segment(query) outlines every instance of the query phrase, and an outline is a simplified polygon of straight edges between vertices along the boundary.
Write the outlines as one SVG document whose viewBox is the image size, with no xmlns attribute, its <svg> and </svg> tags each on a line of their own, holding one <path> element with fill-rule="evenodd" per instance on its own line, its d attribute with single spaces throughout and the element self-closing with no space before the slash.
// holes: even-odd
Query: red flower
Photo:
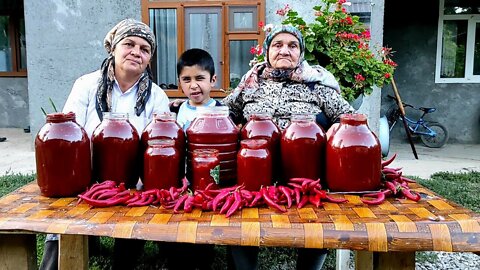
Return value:
<svg viewBox="0 0 480 270">
<path fill-rule="evenodd" d="M 360 74 L 356 74 L 355 76 L 355 80 L 358 82 L 366 81 L 365 80 L 365 78 Z"/>
<path fill-rule="evenodd" d="M 387 80 L 388 79 L 392 76 L 388 73 L 385 73 L 384 76 Z"/>
<path fill-rule="evenodd" d="M 259 21 L 258 26 L 259 28 L 263 28 L 264 24 L 264 22 L 263 21 Z"/>
<path fill-rule="evenodd" d="M 276 13 L 277 14 L 281 16 L 285 16 L 288 12 L 291 9 L 288 4 L 286 5 L 284 5 L 286 6 L 282 9 L 277 10 Z"/>
<path fill-rule="evenodd" d="M 255 55 L 257 52 L 256 47 L 251 47 L 250 52 L 251 54 Z"/>
</svg>

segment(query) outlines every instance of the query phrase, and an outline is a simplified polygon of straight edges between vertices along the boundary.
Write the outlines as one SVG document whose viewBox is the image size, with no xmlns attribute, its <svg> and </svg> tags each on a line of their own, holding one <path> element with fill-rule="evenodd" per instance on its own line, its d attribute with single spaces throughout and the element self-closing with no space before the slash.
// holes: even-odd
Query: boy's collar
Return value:
<svg viewBox="0 0 480 270">
<path fill-rule="evenodd" d="M 209 101 L 201 105 L 200 106 L 209 106 L 216 101 L 212 98 L 210 98 Z M 187 100 L 186 104 L 188 108 L 195 110 L 196 110 L 196 107 L 200 107 L 199 106 L 195 106 L 190 104 L 190 100 Z"/>
</svg>

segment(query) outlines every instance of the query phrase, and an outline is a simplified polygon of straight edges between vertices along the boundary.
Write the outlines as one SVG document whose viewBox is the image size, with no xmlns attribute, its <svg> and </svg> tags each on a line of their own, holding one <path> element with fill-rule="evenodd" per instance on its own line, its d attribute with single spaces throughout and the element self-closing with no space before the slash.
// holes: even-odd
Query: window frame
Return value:
<svg viewBox="0 0 480 270">
<path fill-rule="evenodd" d="M 258 44 L 262 44 L 265 37 L 264 32 L 259 29 L 255 31 L 250 30 L 240 31 L 229 31 L 230 19 L 230 7 L 240 7 L 257 6 L 257 21 L 265 22 L 265 0 L 235 0 L 213 1 L 203 1 L 189 0 L 185 1 L 175 0 L 141 0 L 141 7 L 142 21 L 149 26 L 149 9 L 176 9 L 177 18 L 177 54 L 179 57 L 186 47 L 185 36 L 185 8 L 190 7 L 221 7 L 222 23 L 222 29 L 221 44 L 223 44 L 220 54 L 221 55 L 220 64 L 221 70 L 216 70 L 217 75 L 220 71 L 223 81 L 220 89 L 212 89 L 211 93 L 211 97 L 224 97 L 228 94 L 222 89 L 228 89 L 230 84 L 230 65 L 229 61 L 230 57 L 230 52 L 229 47 L 230 41 L 237 40 L 256 40 Z M 180 88 L 177 89 L 166 89 L 164 90 L 168 97 L 175 98 L 181 97 L 186 98 Z"/>
<path fill-rule="evenodd" d="M 480 23 L 480 14 L 470 14 L 448 15 L 444 15 L 445 0 L 441 0 L 439 7 L 439 15 L 437 37 L 436 68 L 435 66 L 435 83 L 480 83 L 480 75 L 474 75 L 473 72 L 474 47 L 475 37 L 475 28 L 477 23 Z M 467 21 L 467 39 L 465 61 L 465 76 L 462 78 L 441 78 L 442 53 L 443 45 L 443 38 L 444 30 L 443 28 L 444 22 L 449 20 L 454 21 L 463 20 Z"/>
<path fill-rule="evenodd" d="M 21 64 L 21 56 L 20 43 L 20 22 L 23 17 L 23 4 L 21 5 L 14 5 L 8 9 L 0 11 L 0 16 L 9 16 L 8 31 L 11 46 L 12 58 L 12 71 L 0 71 L 0 77 L 27 77 L 27 68 L 20 68 Z"/>
</svg>

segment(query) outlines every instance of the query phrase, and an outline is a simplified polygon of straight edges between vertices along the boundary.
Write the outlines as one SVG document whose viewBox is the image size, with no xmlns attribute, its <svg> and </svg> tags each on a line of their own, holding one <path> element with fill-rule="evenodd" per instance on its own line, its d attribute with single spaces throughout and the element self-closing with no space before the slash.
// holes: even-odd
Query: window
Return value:
<svg viewBox="0 0 480 270">
<path fill-rule="evenodd" d="M 226 94 L 221 89 L 233 88 L 238 84 L 240 79 L 249 69 L 249 62 L 253 58 L 249 51 L 251 47 L 263 42 L 264 34 L 258 27 L 260 21 L 265 21 L 265 0 L 257 1 L 247 0 L 239 1 L 235 0 L 219 1 L 185 1 L 171 0 L 167 1 L 151 0 L 142 0 L 142 15 L 143 21 L 150 25 L 156 36 L 158 47 L 152 59 L 152 70 L 155 82 L 164 89 L 169 97 L 184 97 L 183 93 L 178 88 L 176 65 L 178 58 L 183 51 L 192 48 L 201 48 L 209 52 L 214 60 L 217 82 L 211 94 L 214 97 L 222 97 Z"/>
<path fill-rule="evenodd" d="M 480 83 L 480 2 L 468 0 L 441 0 L 440 5 L 440 12 L 438 30 L 437 52 L 436 75 L 435 81 L 438 83 Z"/>
<path fill-rule="evenodd" d="M 23 10 L 23 1 L 10 1 L 11 3 L 0 6 L 0 77 L 13 76 L 26 76 L 26 55 L 25 30 Z"/>
</svg>

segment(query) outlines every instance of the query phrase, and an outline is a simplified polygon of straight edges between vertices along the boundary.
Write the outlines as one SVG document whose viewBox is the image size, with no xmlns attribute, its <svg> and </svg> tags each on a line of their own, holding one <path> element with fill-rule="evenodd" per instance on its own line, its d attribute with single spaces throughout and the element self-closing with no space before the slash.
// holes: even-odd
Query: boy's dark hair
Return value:
<svg viewBox="0 0 480 270">
<path fill-rule="evenodd" d="M 196 48 L 192 48 L 182 53 L 178 60 L 177 67 L 177 76 L 179 77 L 181 72 L 185 66 L 193 66 L 197 65 L 210 73 L 211 80 L 215 74 L 214 61 L 210 54 L 206 51 L 202 49 Z"/>
</svg>

